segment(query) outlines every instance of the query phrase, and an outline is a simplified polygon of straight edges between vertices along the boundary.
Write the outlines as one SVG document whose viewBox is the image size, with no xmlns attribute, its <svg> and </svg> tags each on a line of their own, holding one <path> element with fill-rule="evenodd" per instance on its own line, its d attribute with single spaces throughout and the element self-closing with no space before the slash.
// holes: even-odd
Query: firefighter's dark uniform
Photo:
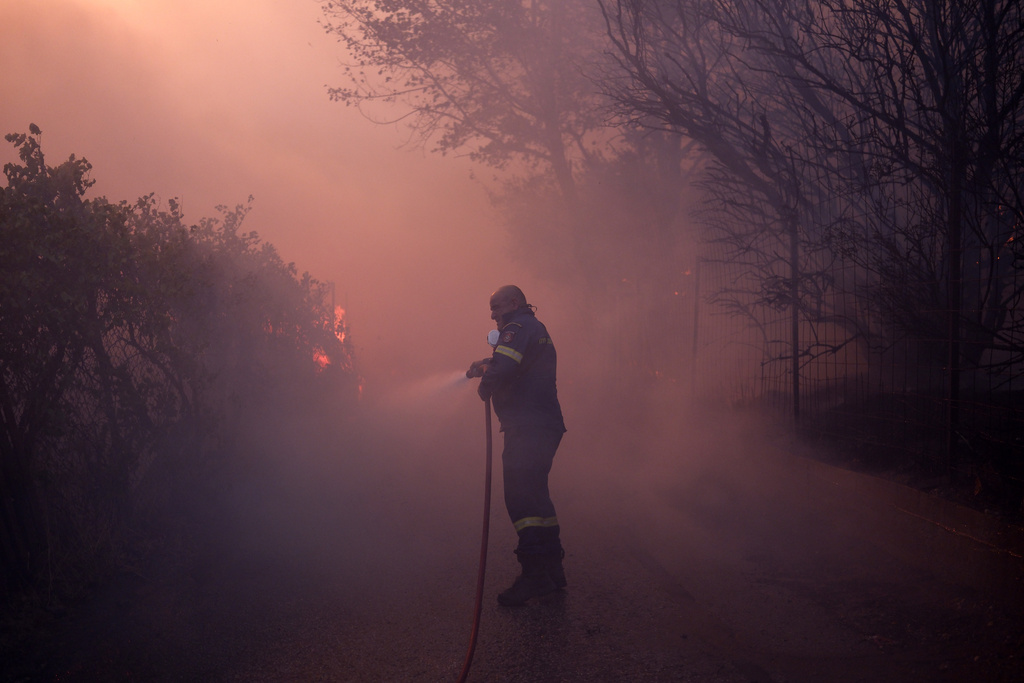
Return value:
<svg viewBox="0 0 1024 683">
<path fill-rule="evenodd" d="M 504 435 L 502 458 L 505 502 L 508 512 L 519 538 L 517 552 L 518 556 L 556 558 L 560 574 L 562 549 L 559 537 L 559 525 L 548 488 L 548 477 L 555 453 L 566 430 L 556 390 L 556 351 L 548 332 L 529 307 L 522 307 L 507 314 L 501 322 L 499 339 L 480 382 L 479 391 L 482 398 L 490 398 Z M 555 579 L 560 588 L 564 584 L 564 574 Z"/>
</svg>

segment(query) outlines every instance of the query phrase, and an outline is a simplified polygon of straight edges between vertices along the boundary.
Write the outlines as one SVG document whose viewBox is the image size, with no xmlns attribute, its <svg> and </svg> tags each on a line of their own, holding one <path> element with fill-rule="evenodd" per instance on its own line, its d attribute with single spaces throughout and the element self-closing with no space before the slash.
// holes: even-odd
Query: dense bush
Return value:
<svg viewBox="0 0 1024 683">
<path fill-rule="evenodd" d="M 20 164 L 6 164 L 7 187 L 0 189 L 0 544 L 0 568 L 4 589 L 13 593 L 45 587 L 50 591 L 74 588 L 130 554 L 141 519 L 204 471 L 202 466 L 230 451 L 230 424 L 250 404 L 277 395 L 305 395 L 316 401 L 358 390 L 343 319 L 333 310 L 328 286 L 298 272 L 255 234 L 240 231 L 249 206 L 219 209 L 220 216 L 187 226 L 176 201 L 161 209 L 152 195 L 131 203 L 86 198 L 92 165 L 74 156 L 56 167 L 46 166 L 36 126 L 29 133 L 6 136 L 19 151 Z"/>
</svg>

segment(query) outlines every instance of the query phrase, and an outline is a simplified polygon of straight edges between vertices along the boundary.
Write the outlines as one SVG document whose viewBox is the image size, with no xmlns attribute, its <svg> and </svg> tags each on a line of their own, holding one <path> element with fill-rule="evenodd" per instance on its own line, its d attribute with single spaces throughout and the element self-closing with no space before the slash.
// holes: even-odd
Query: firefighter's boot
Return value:
<svg viewBox="0 0 1024 683">
<path fill-rule="evenodd" d="M 558 589 L 555 582 L 549 574 L 549 558 L 544 555 L 532 555 L 516 553 L 522 568 L 521 574 L 515 581 L 512 586 L 498 595 L 498 603 L 503 606 L 521 606 L 531 599 L 549 594 Z"/>
<path fill-rule="evenodd" d="M 546 556 L 548 564 L 548 573 L 555 585 L 557 589 L 561 590 L 567 586 L 567 582 L 563 566 L 563 559 L 565 555 L 564 550 L 559 550 L 557 554 Z"/>
</svg>

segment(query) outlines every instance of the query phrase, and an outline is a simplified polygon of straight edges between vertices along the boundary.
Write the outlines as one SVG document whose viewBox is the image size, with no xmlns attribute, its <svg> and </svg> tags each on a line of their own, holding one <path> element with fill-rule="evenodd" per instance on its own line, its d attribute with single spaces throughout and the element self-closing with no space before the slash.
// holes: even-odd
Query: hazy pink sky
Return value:
<svg viewBox="0 0 1024 683">
<path fill-rule="evenodd" d="M 160 199 L 180 198 L 190 223 L 214 214 L 214 206 L 244 203 L 251 193 L 256 201 L 245 226 L 276 246 L 284 259 L 322 280 L 336 281 L 339 303 L 347 303 L 354 341 L 371 374 L 380 373 L 385 358 L 390 372 L 410 373 L 440 371 L 487 352 L 480 340 L 489 327 L 486 296 L 497 286 L 511 281 L 530 287 L 505 256 L 503 236 L 479 186 L 468 179 L 469 165 L 459 160 L 401 148 L 403 131 L 370 123 L 351 108 L 329 101 L 325 87 L 342 84 L 341 47 L 319 27 L 320 4 L 314 0 L 34 0 L 0 3 L 0 133 L 27 132 L 30 122 L 39 125 L 48 162 L 55 165 L 73 153 L 93 163 L 94 196 L 131 200 L 154 191 Z M 0 164 L 16 158 L 10 145 L 0 140 Z"/>
</svg>

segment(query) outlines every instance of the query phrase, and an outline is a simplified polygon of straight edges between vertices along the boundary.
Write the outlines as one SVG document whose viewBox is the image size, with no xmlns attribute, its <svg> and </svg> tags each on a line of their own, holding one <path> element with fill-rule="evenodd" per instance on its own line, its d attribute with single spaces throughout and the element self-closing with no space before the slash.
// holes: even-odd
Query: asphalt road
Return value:
<svg viewBox="0 0 1024 683">
<path fill-rule="evenodd" d="M 757 682 L 1024 681 L 1024 564 L 1013 531 L 946 504 L 877 480 L 832 470 L 804 459 L 776 428 L 735 414 L 703 412 L 669 419 L 621 415 L 615 420 L 588 420 L 582 410 L 572 418 L 552 476 L 552 492 L 563 528 L 569 589 L 521 608 L 501 608 L 493 597 L 515 577 L 514 537 L 502 508 L 500 481 L 495 481 L 484 610 L 469 680 L 485 682 L 627 681 Z M 54 621 L 45 641 L 11 672 L 11 680 L 94 681 L 457 681 L 470 639 L 482 512 L 483 443 L 479 404 L 458 399 L 436 414 L 392 406 L 381 418 L 360 417 L 359 436 L 323 438 L 334 427 L 303 425 L 272 437 L 254 430 L 253 447 L 271 453 L 209 504 L 201 551 L 128 572 L 94 599 Z"/>
</svg>

